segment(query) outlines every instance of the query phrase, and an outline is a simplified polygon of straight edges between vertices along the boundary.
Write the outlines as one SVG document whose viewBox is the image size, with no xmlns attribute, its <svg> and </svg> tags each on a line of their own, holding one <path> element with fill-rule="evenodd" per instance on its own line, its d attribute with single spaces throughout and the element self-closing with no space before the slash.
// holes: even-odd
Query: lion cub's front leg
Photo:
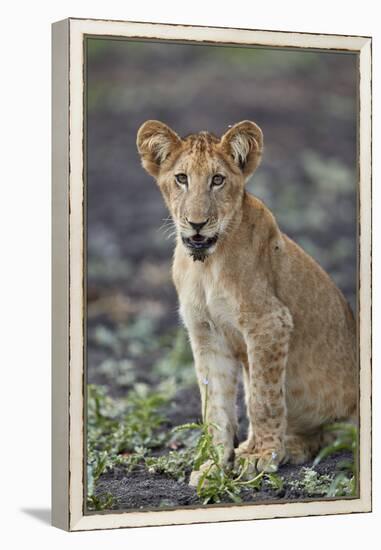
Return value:
<svg viewBox="0 0 381 550">
<path fill-rule="evenodd" d="M 245 337 L 247 348 L 249 371 L 246 375 L 245 391 L 249 393 L 246 398 L 250 423 L 249 439 L 236 451 L 237 457 L 241 456 L 248 459 L 258 471 L 276 471 L 285 454 L 286 414 L 285 387 L 285 380 L 289 341 L 292 328 L 292 320 L 287 308 L 280 308 L 253 321 L 249 315 L 245 316 L 242 329 Z"/>
<path fill-rule="evenodd" d="M 231 354 L 223 339 L 215 339 L 216 335 L 212 335 L 206 324 L 193 324 L 189 331 L 197 376 L 201 395 L 203 421 L 210 424 L 210 431 L 213 437 L 213 445 L 222 445 L 223 449 L 222 463 L 226 466 L 234 465 L 234 442 L 237 430 L 236 397 L 239 363 Z M 191 472 L 190 485 L 197 486 L 200 477 L 205 469 L 209 467 L 210 463 L 205 463 L 200 470 Z"/>
</svg>

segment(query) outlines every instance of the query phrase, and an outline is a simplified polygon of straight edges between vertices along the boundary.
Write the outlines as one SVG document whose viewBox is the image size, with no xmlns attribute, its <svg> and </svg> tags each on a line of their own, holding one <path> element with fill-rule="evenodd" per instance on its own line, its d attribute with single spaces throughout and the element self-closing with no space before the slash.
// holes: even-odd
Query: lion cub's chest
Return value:
<svg viewBox="0 0 381 550">
<path fill-rule="evenodd" d="M 231 296 L 225 291 L 218 287 L 218 281 L 203 280 L 205 314 L 210 318 L 214 325 L 222 327 L 230 326 L 234 326 L 234 305 L 232 302 Z"/>
<path fill-rule="evenodd" d="M 235 328 L 236 324 L 236 305 L 231 294 L 221 283 L 221 277 L 218 271 L 214 272 L 210 270 L 206 272 L 196 268 L 195 271 L 188 279 L 186 286 L 181 293 L 179 301 L 184 302 L 184 306 L 191 309 L 199 317 L 201 321 L 210 322 L 216 328 Z"/>
<path fill-rule="evenodd" d="M 242 356 L 245 352 L 246 346 L 238 324 L 239 311 L 233 293 L 229 291 L 229 285 L 221 284 L 221 275 L 217 272 L 207 271 L 196 265 L 187 271 L 184 277 L 179 281 L 177 286 L 180 302 L 180 309 L 181 315 L 191 335 L 195 331 L 203 338 L 208 337 L 212 339 L 211 344 L 221 350 L 229 351 L 235 355 Z M 209 331 L 205 332 L 205 326 L 209 326 Z"/>
</svg>

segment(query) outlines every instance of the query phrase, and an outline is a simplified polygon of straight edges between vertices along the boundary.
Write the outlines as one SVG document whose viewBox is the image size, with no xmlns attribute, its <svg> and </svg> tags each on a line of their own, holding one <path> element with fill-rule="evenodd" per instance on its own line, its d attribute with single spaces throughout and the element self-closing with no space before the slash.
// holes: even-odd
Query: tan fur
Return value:
<svg viewBox="0 0 381 550">
<path fill-rule="evenodd" d="M 338 288 L 318 264 L 295 243 L 280 231 L 273 215 L 263 203 L 245 190 L 245 182 L 260 162 L 263 144 L 262 132 L 253 122 L 245 121 L 234 126 L 220 139 L 205 131 L 182 139 L 165 125 L 156 121 L 148 121 L 139 130 L 137 142 L 143 165 L 156 179 L 176 225 L 178 234 L 173 265 L 173 278 L 179 296 L 181 316 L 188 330 L 203 402 L 208 390 L 207 420 L 221 427 L 213 434 L 216 443 L 223 443 L 226 464 L 234 458 L 234 437 L 237 429 L 236 408 L 236 393 L 239 368 L 243 367 L 247 411 L 250 424 L 247 441 L 240 446 L 235 454 L 246 456 L 261 470 L 275 470 L 281 461 L 304 462 L 320 449 L 322 438 L 322 427 L 327 423 L 355 416 L 357 399 L 356 381 L 355 321 L 349 307 Z M 200 223 L 206 221 L 200 232 L 206 239 L 218 234 L 218 241 L 197 256 L 182 242 L 196 233 L 188 221 Z M 211 187 L 212 176 L 220 173 L 226 178 L 222 187 Z M 176 184 L 175 175 L 180 173 L 188 175 L 188 186 Z"/>
</svg>

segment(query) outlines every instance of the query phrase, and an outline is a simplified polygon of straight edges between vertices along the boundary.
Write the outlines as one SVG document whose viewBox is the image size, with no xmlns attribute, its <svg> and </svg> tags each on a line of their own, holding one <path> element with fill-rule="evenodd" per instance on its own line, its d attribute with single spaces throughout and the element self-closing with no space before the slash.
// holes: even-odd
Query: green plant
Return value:
<svg viewBox="0 0 381 550">
<path fill-rule="evenodd" d="M 299 478 L 288 483 L 293 488 L 300 490 L 307 494 L 309 496 L 326 495 L 332 482 L 332 477 L 326 474 L 320 474 L 312 468 L 304 467 L 301 470 L 301 474 Z"/>
<path fill-rule="evenodd" d="M 187 448 L 176 451 L 170 451 L 168 454 L 157 457 L 147 456 L 143 457 L 144 464 L 149 473 L 160 473 L 165 474 L 175 479 L 180 482 L 184 482 L 191 467 L 193 460 L 194 450 L 191 448 Z"/>
<path fill-rule="evenodd" d="M 125 359 L 120 360 L 111 358 L 106 358 L 98 367 L 98 373 L 104 376 L 107 382 L 116 384 L 121 387 L 127 387 L 133 385 L 136 380 L 136 372 L 134 363 L 131 360 Z"/>
<path fill-rule="evenodd" d="M 107 507 L 110 500 L 110 495 L 95 495 L 96 482 L 104 472 L 118 465 L 125 464 L 131 468 L 140 461 L 147 451 L 163 444 L 168 435 L 158 429 L 166 419 L 159 413 L 160 409 L 169 399 L 170 395 L 161 391 L 149 391 L 146 385 L 136 384 L 124 400 L 115 400 L 110 398 L 102 387 L 94 385 L 88 385 L 88 391 L 87 410 L 88 414 L 87 423 L 87 475 L 88 503 L 89 509 L 103 509 L 102 506 Z"/>
<path fill-rule="evenodd" d="M 161 379 L 172 378 L 176 384 L 178 389 L 182 387 L 187 387 L 196 383 L 195 371 L 193 365 L 193 358 L 188 340 L 187 335 L 184 329 L 178 329 L 175 334 L 171 333 L 167 335 L 162 343 L 163 345 L 167 344 L 169 349 L 167 354 L 154 365 L 153 372 Z"/>
<path fill-rule="evenodd" d="M 238 474 L 223 464 L 223 445 L 214 445 L 212 432 L 219 429 L 218 425 L 205 421 L 198 423 L 190 423 L 174 428 L 173 433 L 186 430 L 196 430 L 200 433 L 193 451 L 193 457 L 191 463 L 192 470 L 200 470 L 200 475 L 196 490 L 199 498 L 202 500 L 203 504 L 216 503 L 227 497 L 232 501 L 238 503 L 242 501 L 240 494 L 243 489 L 259 490 L 264 480 L 279 489 L 282 485 L 282 480 L 274 474 L 265 474 L 261 472 L 254 476 L 250 476 L 251 465 L 248 460 L 242 460 Z M 208 380 L 205 379 L 204 419 L 206 419 L 208 400 Z"/>
<path fill-rule="evenodd" d="M 265 483 L 274 490 L 279 491 L 283 489 L 284 483 L 283 478 L 278 475 L 279 474 L 273 473 L 267 473 L 264 478 Z"/>
<path fill-rule="evenodd" d="M 103 493 L 99 495 L 92 494 L 88 495 L 87 500 L 87 506 L 88 510 L 93 511 L 101 511 L 110 509 L 117 504 L 117 499 L 110 493 Z"/>
<path fill-rule="evenodd" d="M 241 493 L 243 489 L 260 490 L 265 475 L 262 471 L 253 477 L 246 478 L 250 466 L 247 460 L 242 464 L 239 474 L 235 476 L 233 471 L 226 470 L 220 463 L 210 463 L 201 476 L 197 488 L 197 494 L 202 500 L 204 504 L 220 502 L 223 497 L 228 496 L 230 500 L 236 503 L 242 502 Z"/>
<path fill-rule="evenodd" d="M 126 361 L 126 357 L 129 357 L 129 361 L 144 354 L 154 351 L 158 346 L 158 342 L 154 337 L 156 326 L 154 321 L 144 314 L 140 314 L 130 319 L 128 323 L 117 323 L 112 326 L 99 323 L 89 330 L 88 338 L 91 343 L 108 351 L 109 356 L 111 352 L 112 361 L 117 362 Z M 129 364 L 128 369 L 133 373 L 133 364 Z M 124 367 L 128 366 L 125 362 Z"/>
<path fill-rule="evenodd" d="M 348 423 L 336 423 L 326 427 L 326 430 L 335 434 L 335 438 L 333 442 L 322 449 L 315 460 L 313 466 L 315 466 L 322 460 L 327 457 L 340 451 L 348 451 L 353 456 L 349 459 L 341 460 L 337 466 L 340 471 L 337 475 L 331 482 L 330 486 L 327 491 L 327 497 L 344 496 L 355 496 L 357 492 L 358 480 L 358 431 L 355 425 Z"/>
<path fill-rule="evenodd" d="M 249 480 L 243 480 L 248 469 L 248 464 L 243 464 L 239 475 L 235 476 L 232 470 L 227 469 L 223 464 L 223 449 L 221 445 L 214 445 L 211 432 L 212 428 L 219 429 L 213 423 L 201 422 L 199 423 L 190 423 L 175 427 L 173 432 L 189 430 L 196 430 L 200 433 L 195 446 L 192 450 L 190 466 L 192 470 L 200 470 L 200 475 L 197 487 L 197 494 L 204 504 L 220 502 L 222 498 L 227 497 L 234 502 L 241 502 L 240 493 L 245 486 L 255 489 L 259 488 L 263 474 L 260 474 Z"/>
</svg>

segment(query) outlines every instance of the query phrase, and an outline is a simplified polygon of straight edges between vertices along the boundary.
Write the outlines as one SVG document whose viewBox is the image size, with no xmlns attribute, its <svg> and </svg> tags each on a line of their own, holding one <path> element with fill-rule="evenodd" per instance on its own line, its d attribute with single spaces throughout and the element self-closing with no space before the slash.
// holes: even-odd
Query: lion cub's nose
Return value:
<svg viewBox="0 0 381 550">
<path fill-rule="evenodd" d="M 209 220 L 210 219 L 208 219 L 203 222 L 193 222 L 187 219 L 187 221 L 191 226 L 191 227 L 197 231 L 199 231 L 206 225 Z"/>
</svg>

